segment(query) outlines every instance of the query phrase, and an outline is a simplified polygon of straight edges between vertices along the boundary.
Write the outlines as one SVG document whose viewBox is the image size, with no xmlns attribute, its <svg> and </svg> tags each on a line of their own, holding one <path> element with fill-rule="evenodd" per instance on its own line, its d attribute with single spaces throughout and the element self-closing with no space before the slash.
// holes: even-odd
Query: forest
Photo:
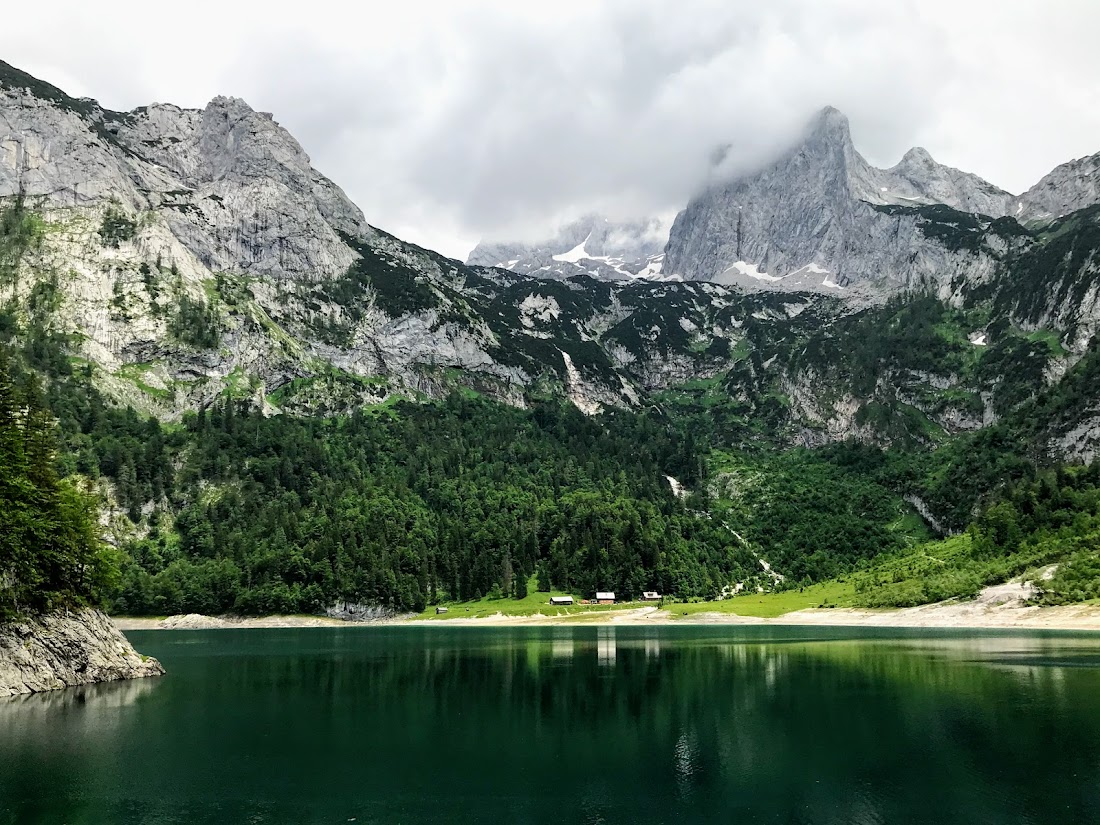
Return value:
<svg viewBox="0 0 1100 825">
<path fill-rule="evenodd" d="M 316 613 L 337 602 L 379 605 L 400 613 L 443 602 L 527 596 L 529 588 L 562 590 L 583 597 L 607 588 L 626 598 L 653 589 L 682 600 L 713 599 L 740 587 L 791 588 L 856 574 L 863 605 L 903 605 L 975 593 L 977 588 L 1051 560 L 1070 559 L 1040 594 L 1045 603 L 1092 598 L 1098 587 L 1093 548 L 1097 537 L 1098 469 L 1045 471 L 1026 454 L 1037 405 L 1049 410 L 1092 380 L 1088 362 L 1051 397 L 1041 396 L 998 425 L 930 450 L 846 442 L 812 450 L 769 447 L 739 453 L 673 408 L 586 416 L 562 401 L 547 401 L 524 410 L 457 393 L 433 403 L 398 402 L 330 417 L 265 416 L 248 401 L 227 397 L 170 425 L 112 404 L 94 387 L 91 369 L 66 357 L 64 337 L 33 326 L 20 345 L 12 334 L 0 348 L 0 461 L 12 470 L 2 476 L 3 614 L 91 601 L 123 614 L 224 613 Z M 946 567 L 922 562 L 940 544 L 902 497 L 921 494 L 960 536 L 946 541 Z M 95 514 L 103 502 L 129 527 L 115 548 L 105 543 Z M 764 575 L 761 558 L 766 558 L 782 578 Z M 690 492 L 675 496 L 669 476 Z"/>
<path fill-rule="evenodd" d="M 145 503 L 162 494 L 174 516 L 155 521 L 146 537 L 130 543 L 114 608 L 123 612 L 314 612 L 338 600 L 417 611 L 433 601 L 526 595 L 532 575 L 540 588 L 586 593 L 609 588 L 627 595 L 651 588 L 703 597 L 744 574 L 753 561 L 724 528 L 678 501 L 660 471 L 667 468 L 696 484 L 702 464 L 689 443 L 643 416 L 620 415 L 611 423 L 591 421 L 569 406 L 543 406 L 530 413 L 455 395 L 436 405 L 400 403 L 381 415 L 359 411 L 339 419 L 267 417 L 233 400 L 189 417 L 175 433 L 116 431 L 98 438 L 94 424 L 79 435 L 100 462 L 100 470 L 123 478 L 119 501 L 137 515 Z"/>
<path fill-rule="evenodd" d="M 56 336 L 33 335 L 34 347 L 5 349 L 28 386 L 40 370 L 52 375 L 43 403 L 39 437 L 56 439 L 59 449 L 48 458 L 66 491 L 81 483 L 109 492 L 111 505 L 135 528 L 119 548 L 117 580 L 109 592 L 95 591 L 114 611 L 130 613 L 221 612 L 315 612 L 339 600 L 413 611 L 439 600 L 524 596 L 530 583 L 583 594 L 610 588 L 627 595 L 651 588 L 703 598 L 752 573 L 757 561 L 726 527 L 673 494 L 666 473 L 693 489 L 705 486 L 707 464 L 691 438 L 646 415 L 618 412 L 594 420 L 557 401 L 527 411 L 456 395 L 436 404 L 404 403 L 332 418 L 266 417 L 247 402 L 227 398 L 170 426 L 108 403 L 92 385 L 87 369 L 72 369 Z M 21 545 L 33 554 L 30 535 Z"/>
<path fill-rule="evenodd" d="M 57 452 L 53 418 L 34 375 L 25 375 L 18 381 L 13 378 L 7 354 L 0 348 L 0 542 L 0 621 L 28 612 L 89 603 L 100 603 L 117 591 L 118 559 L 99 537 L 98 499 L 72 478 L 60 479 L 56 468 Z"/>
<path fill-rule="evenodd" d="M 962 332 L 981 320 L 982 308 L 951 309 L 929 296 L 905 296 L 804 332 L 752 322 L 746 355 L 722 378 L 664 392 L 649 407 L 586 416 L 561 398 L 531 399 L 523 410 L 466 392 L 427 403 L 393 400 L 329 416 L 269 415 L 231 392 L 169 424 L 114 403 L 98 390 L 95 366 L 71 356 L 75 344 L 50 324 L 59 288 L 47 278 L 34 285 L 24 306 L 0 309 L 0 618 L 62 605 L 97 603 L 124 614 L 223 613 L 317 613 L 340 601 L 415 612 L 430 604 L 479 599 L 525 598 L 532 587 L 586 596 L 609 589 L 626 599 L 650 589 L 684 601 L 717 599 L 739 590 L 785 589 L 856 575 L 863 605 L 904 605 L 974 594 L 979 587 L 1054 562 L 1064 562 L 1036 596 L 1046 604 L 1084 600 L 1098 595 L 1096 469 L 1058 468 L 1041 446 L 1074 423 L 1100 390 L 1100 353 L 1095 342 L 1059 382 L 1046 386 L 1043 376 L 1058 342 L 988 323 L 990 346 L 979 354 Z M 794 445 L 790 406 L 756 350 L 780 352 L 791 375 L 803 370 L 828 382 L 827 393 L 872 394 L 856 422 L 879 436 L 808 449 Z M 873 395 L 882 372 L 962 376 L 968 389 L 931 403 L 974 405 L 986 393 L 1000 416 L 992 426 L 948 437 L 911 406 Z M 10 209 L 0 225 L 0 279 L 13 278 L 20 258 L 41 236 L 32 213 Z M 210 325 L 201 305 L 183 303 L 170 334 L 206 346 L 193 336 Z M 931 521 L 918 517 L 913 501 L 935 516 Z M 127 226 L 110 224 L 111 239 Z"/>
</svg>

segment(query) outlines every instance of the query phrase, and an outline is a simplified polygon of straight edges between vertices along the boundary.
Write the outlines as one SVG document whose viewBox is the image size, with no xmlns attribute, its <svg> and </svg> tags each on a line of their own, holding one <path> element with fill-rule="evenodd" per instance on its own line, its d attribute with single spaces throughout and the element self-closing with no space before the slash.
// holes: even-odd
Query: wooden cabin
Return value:
<svg viewBox="0 0 1100 825">
<path fill-rule="evenodd" d="M 572 596 L 551 596 L 550 599 L 549 604 L 553 606 L 565 606 L 574 604 L 574 600 Z"/>
<path fill-rule="evenodd" d="M 615 603 L 615 592 L 596 592 L 596 603 L 602 605 L 610 605 Z"/>
</svg>

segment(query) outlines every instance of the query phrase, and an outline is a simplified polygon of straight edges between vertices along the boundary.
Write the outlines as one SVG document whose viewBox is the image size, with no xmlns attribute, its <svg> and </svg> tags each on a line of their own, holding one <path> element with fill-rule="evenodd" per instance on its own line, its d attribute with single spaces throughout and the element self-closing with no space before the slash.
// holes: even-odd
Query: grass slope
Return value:
<svg viewBox="0 0 1100 825">
<path fill-rule="evenodd" d="M 571 607 L 554 607 L 549 604 L 551 596 L 571 595 L 555 589 L 548 593 L 536 590 L 536 581 L 533 576 L 529 582 L 528 595 L 521 599 L 484 597 L 480 599 L 462 602 L 449 602 L 442 605 L 449 611 L 444 614 L 437 614 L 435 605 L 429 606 L 415 618 L 444 621 L 452 619 L 478 619 L 496 616 L 521 617 L 538 615 L 551 616 L 574 616 L 581 617 L 593 613 L 638 606 L 642 603 L 621 603 L 615 606 L 603 605 L 575 605 Z"/>
<path fill-rule="evenodd" d="M 674 619 L 688 619 L 706 613 L 732 614 L 749 617 L 772 618 L 803 609 L 854 606 L 856 593 L 853 581 L 837 579 L 795 590 L 770 593 L 757 593 L 741 595 L 718 601 L 665 604 L 666 608 Z"/>
</svg>

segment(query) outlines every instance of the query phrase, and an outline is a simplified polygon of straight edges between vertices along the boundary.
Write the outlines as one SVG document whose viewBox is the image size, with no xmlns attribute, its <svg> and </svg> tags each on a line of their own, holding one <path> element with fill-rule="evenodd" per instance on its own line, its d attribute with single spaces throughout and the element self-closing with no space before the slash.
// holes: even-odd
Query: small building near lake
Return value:
<svg viewBox="0 0 1100 825">
<path fill-rule="evenodd" d="M 602 605 L 611 604 L 615 603 L 615 592 L 596 592 L 596 603 Z"/>
<path fill-rule="evenodd" d="M 661 597 L 660 594 L 654 591 L 644 591 L 642 595 L 642 601 L 660 601 Z"/>
<path fill-rule="evenodd" d="M 449 608 L 441 606 L 437 606 L 435 610 L 436 614 L 446 614 Z"/>
<path fill-rule="evenodd" d="M 550 599 L 549 604 L 555 606 L 561 606 L 572 605 L 574 604 L 574 600 L 572 596 L 551 596 Z"/>
</svg>

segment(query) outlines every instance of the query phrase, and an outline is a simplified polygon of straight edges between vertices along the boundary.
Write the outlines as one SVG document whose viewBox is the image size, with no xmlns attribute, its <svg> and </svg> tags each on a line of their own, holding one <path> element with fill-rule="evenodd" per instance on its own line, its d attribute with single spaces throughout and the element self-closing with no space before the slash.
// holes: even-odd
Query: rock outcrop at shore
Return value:
<svg viewBox="0 0 1100 825">
<path fill-rule="evenodd" d="M 0 625 L 0 696 L 39 692 L 92 683 L 157 676 L 165 673 L 158 660 L 138 654 L 122 634 L 102 612 L 90 608 L 72 611 L 59 611 L 32 618 Z"/>
<path fill-rule="evenodd" d="M 382 606 L 342 601 L 339 601 L 325 610 L 325 615 L 330 618 L 353 622 L 373 622 L 386 621 L 401 618 L 401 614 L 391 608 Z"/>
</svg>

